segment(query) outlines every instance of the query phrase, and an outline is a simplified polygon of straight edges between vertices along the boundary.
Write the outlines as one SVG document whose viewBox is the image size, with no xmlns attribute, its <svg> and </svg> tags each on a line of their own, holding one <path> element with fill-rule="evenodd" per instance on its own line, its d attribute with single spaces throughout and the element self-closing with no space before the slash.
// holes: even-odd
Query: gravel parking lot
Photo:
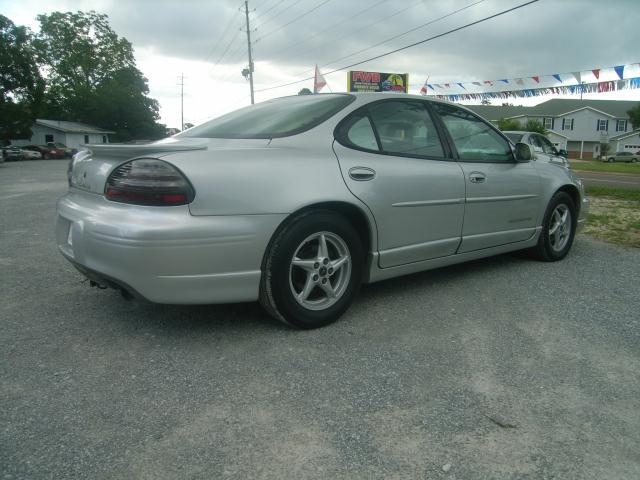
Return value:
<svg viewBox="0 0 640 480">
<path fill-rule="evenodd" d="M 640 251 L 616 247 L 581 235 L 567 260 L 548 264 L 508 255 L 367 286 L 341 322 L 317 331 L 294 331 L 274 322 L 255 304 L 193 307 L 163 306 L 125 301 L 116 291 L 92 289 L 58 253 L 54 241 L 55 201 L 65 190 L 65 160 L 0 164 L 0 471 L 3 478 L 111 478 L 134 479 L 216 478 L 323 479 L 381 478 L 476 479 L 485 478 L 640 479 Z"/>
</svg>

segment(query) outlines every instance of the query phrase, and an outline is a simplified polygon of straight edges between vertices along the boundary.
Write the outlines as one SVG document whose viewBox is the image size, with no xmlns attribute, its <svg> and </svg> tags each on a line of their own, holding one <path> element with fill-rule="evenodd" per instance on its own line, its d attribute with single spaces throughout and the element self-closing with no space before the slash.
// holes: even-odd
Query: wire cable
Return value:
<svg viewBox="0 0 640 480">
<path fill-rule="evenodd" d="M 329 75 L 336 72 L 345 70 L 364 63 L 391 55 L 418 45 L 423 44 L 448 35 L 506 14 L 540 1 L 538 0 L 531 0 L 524 3 L 478 20 L 427 38 L 373 57 L 344 66 L 324 73 L 323 75 Z M 276 86 L 260 89 L 256 89 L 255 92 L 260 92 L 270 90 L 301 83 L 315 78 L 312 76 L 306 78 Z"/>
<path fill-rule="evenodd" d="M 288 22 L 273 30 L 257 38 L 254 42 L 254 44 L 280 31 L 295 22 L 315 11 L 331 1 L 332 0 L 324 0 L 324 1 L 312 8 L 306 11 L 300 15 L 294 18 Z"/>
</svg>

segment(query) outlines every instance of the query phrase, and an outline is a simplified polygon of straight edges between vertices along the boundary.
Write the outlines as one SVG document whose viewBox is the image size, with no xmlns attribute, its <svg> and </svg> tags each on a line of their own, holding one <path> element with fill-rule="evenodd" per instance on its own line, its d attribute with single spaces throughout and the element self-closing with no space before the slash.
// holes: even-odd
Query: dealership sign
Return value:
<svg viewBox="0 0 640 480">
<path fill-rule="evenodd" d="M 408 93 L 408 74 L 355 71 L 348 71 L 348 92 L 391 92 Z"/>
</svg>

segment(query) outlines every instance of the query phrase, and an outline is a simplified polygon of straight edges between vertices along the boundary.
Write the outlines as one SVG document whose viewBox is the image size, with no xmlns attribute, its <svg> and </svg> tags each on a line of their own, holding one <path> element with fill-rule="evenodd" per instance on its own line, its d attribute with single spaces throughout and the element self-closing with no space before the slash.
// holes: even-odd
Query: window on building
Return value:
<svg viewBox="0 0 640 480">
<path fill-rule="evenodd" d="M 597 131 L 608 131 L 608 120 L 604 120 L 600 119 L 597 122 Z"/>
<path fill-rule="evenodd" d="M 554 120 L 553 118 L 545 117 L 543 120 L 544 128 L 548 130 L 552 130 L 554 127 Z"/>
<path fill-rule="evenodd" d="M 627 127 L 627 120 L 617 120 L 616 123 L 616 131 L 622 131 L 622 132 L 626 131 Z"/>
<path fill-rule="evenodd" d="M 45 137 L 45 143 L 50 143 L 54 141 L 54 136 L 51 134 L 46 134 Z"/>
<path fill-rule="evenodd" d="M 89 143 L 89 135 L 84 135 L 84 143 L 87 144 Z"/>
<path fill-rule="evenodd" d="M 564 118 L 562 121 L 562 130 L 574 130 L 574 119 L 572 118 Z"/>
</svg>

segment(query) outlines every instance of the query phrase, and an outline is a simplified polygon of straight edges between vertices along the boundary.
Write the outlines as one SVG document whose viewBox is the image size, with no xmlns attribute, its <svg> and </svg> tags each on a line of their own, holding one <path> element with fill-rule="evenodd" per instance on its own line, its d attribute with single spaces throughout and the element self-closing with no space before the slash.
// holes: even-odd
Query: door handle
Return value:
<svg viewBox="0 0 640 480">
<path fill-rule="evenodd" d="M 484 173 L 480 172 L 472 172 L 469 174 L 469 178 L 470 182 L 475 183 L 484 183 L 486 180 L 486 176 Z"/>
<path fill-rule="evenodd" d="M 358 181 L 366 181 L 374 179 L 376 174 L 375 170 L 367 167 L 354 167 L 348 170 L 349 175 L 353 180 Z"/>
</svg>

